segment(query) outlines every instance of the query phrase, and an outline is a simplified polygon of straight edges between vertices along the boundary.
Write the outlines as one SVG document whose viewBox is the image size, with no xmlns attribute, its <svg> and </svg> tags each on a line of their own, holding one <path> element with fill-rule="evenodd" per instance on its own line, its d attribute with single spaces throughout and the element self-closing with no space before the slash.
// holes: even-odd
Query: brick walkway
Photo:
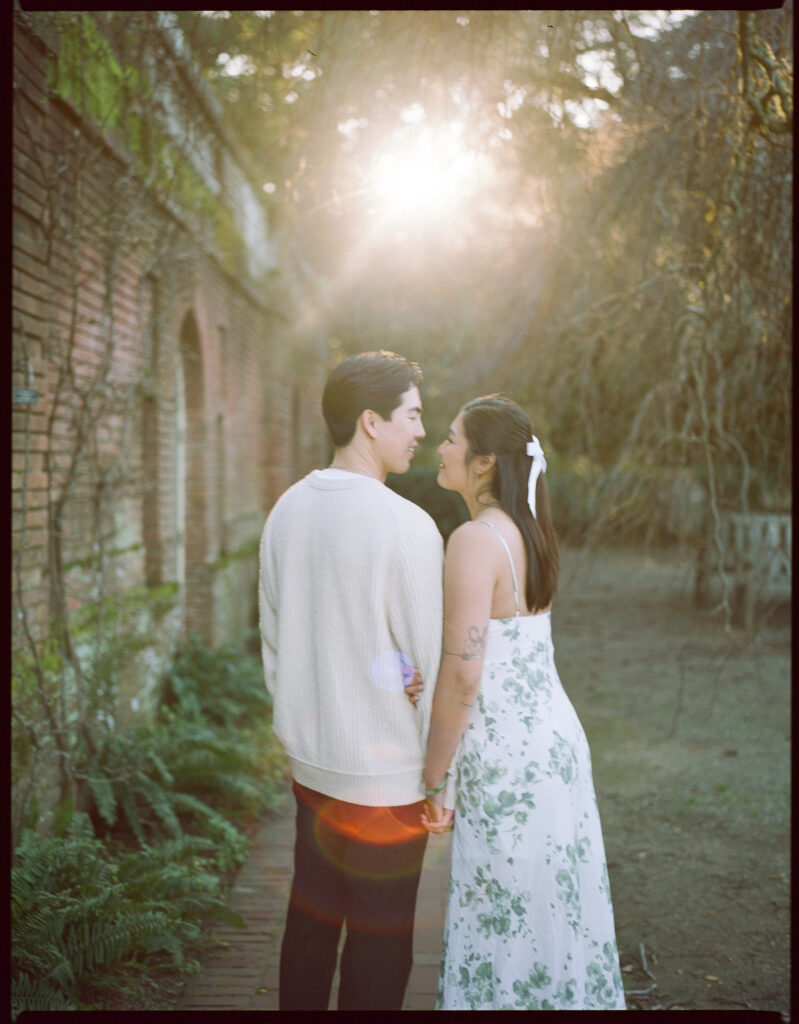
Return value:
<svg viewBox="0 0 799 1024">
<path fill-rule="evenodd" d="M 189 981 L 177 1010 L 277 1010 L 279 952 L 291 881 L 294 826 L 292 801 L 283 816 L 265 819 L 253 841 L 249 857 L 240 870 L 227 903 L 245 920 L 243 930 L 220 924 L 214 933 L 228 945 L 211 953 L 203 964 L 201 973 Z M 407 1010 L 428 1010 L 434 1007 L 438 975 L 451 842 L 451 835 L 429 837 L 419 889 L 414 937 L 414 961 L 403 1008 Z M 331 1009 L 336 1007 L 337 975 L 331 995 Z"/>
</svg>

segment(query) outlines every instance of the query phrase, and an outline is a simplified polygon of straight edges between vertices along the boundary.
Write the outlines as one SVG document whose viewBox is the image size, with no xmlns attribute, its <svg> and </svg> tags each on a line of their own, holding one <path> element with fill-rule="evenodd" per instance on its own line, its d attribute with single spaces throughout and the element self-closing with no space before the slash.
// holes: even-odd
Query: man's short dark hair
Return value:
<svg viewBox="0 0 799 1024">
<path fill-rule="evenodd" d="M 401 404 L 402 397 L 412 386 L 420 387 L 423 378 L 421 368 L 416 364 L 390 351 L 372 351 L 349 357 L 336 366 L 329 376 L 323 393 L 322 411 L 334 445 L 339 448 L 349 444 L 354 435 L 358 418 L 364 410 L 371 409 L 385 419 L 389 419 L 394 410 Z"/>
</svg>

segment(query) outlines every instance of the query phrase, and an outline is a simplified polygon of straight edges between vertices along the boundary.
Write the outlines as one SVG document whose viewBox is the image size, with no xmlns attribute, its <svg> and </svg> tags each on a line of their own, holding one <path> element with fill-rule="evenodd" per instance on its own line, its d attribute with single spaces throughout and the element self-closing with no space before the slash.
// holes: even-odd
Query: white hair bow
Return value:
<svg viewBox="0 0 799 1024">
<path fill-rule="evenodd" d="M 536 518 L 536 504 L 535 497 L 537 480 L 540 473 L 546 471 L 546 461 L 540 443 L 533 434 L 532 441 L 527 443 L 526 448 L 527 455 L 532 457 L 532 462 L 529 475 L 528 484 L 528 502 L 533 518 Z"/>
</svg>

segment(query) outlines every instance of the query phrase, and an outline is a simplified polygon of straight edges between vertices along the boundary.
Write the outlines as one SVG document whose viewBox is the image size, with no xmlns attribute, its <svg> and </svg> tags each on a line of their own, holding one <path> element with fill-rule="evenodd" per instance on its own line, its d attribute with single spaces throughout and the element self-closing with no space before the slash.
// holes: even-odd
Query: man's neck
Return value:
<svg viewBox="0 0 799 1024">
<path fill-rule="evenodd" d="M 367 454 L 352 448 L 342 448 L 335 451 L 334 456 L 329 468 L 336 469 L 378 479 L 381 482 L 385 482 L 385 474 L 375 463 L 374 459 Z"/>
</svg>

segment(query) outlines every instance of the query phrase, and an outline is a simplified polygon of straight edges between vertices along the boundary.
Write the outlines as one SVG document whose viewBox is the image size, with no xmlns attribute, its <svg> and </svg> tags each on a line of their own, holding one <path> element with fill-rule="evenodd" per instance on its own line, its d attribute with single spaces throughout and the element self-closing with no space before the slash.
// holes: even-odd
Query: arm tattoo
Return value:
<svg viewBox="0 0 799 1024">
<path fill-rule="evenodd" d="M 481 632 L 475 625 L 468 628 L 465 640 L 463 652 L 456 652 L 450 651 L 444 648 L 442 654 L 460 658 L 464 661 L 469 661 L 484 655 L 485 649 L 486 638 L 488 631 L 487 625 Z"/>
</svg>

